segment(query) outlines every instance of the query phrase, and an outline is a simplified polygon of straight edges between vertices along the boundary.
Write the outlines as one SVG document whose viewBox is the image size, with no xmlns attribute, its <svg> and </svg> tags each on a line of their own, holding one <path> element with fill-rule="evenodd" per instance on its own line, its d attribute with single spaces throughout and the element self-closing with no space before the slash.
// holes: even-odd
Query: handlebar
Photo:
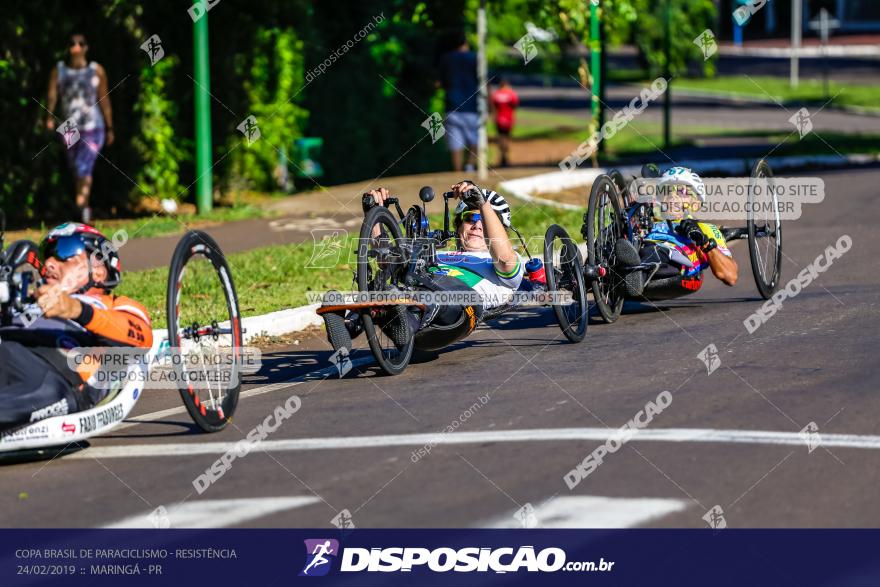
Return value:
<svg viewBox="0 0 880 587">
<path fill-rule="evenodd" d="M 404 218 L 404 214 L 397 197 L 391 196 L 385 199 L 384 204 L 385 208 L 390 208 L 391 205 L 394 205 L 398 214 L 400 219 Z M 362 206 L 365 213 L 377 205 L 374 198 L 368 194 L 362 194 Z"/>
</svg>

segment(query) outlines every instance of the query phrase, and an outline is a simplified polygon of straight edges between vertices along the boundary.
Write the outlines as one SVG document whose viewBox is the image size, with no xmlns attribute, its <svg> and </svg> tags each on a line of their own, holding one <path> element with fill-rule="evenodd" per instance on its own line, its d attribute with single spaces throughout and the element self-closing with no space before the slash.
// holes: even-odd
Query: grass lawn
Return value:
<svg viewBox="0 0 880 587">
<path fill-rule="evenodd" d="M 791 88 L 787 78 L 753 76 L 722 76 L 713 78 L 697 78 L 677 79 L 672 82 L 673 92 L 675 88 L 689 89 L 770 99 L 774 99 L 780 102 L 817 102 L 822 104 L 833 97 L 832 103 L 838 105 L 857 106 L 879 110 L 878 99 L 880 95 L 880 86 L 874 84 L 842 83 L 829 80 L 829 95 L 825 96 L 823 81 L 815 79 L 801 79 L 798 88 Z"/>
<path fill-rule="evenodd" d="M 310 243 L 306 243 L 268 247 L 228 255 L 243 317 L 250 316 L 307 304 L 306 293 L 311 292 L 323 292 L 329 289 L 354 290 L 352 281 L 356 265 L 356 232 L 347 241 L 342 239 L 335 242 L 340 255 L 330 263 L 318 263 L 329 267 L 309 267 L 315 247 Z M 532 256 L 543 256 L 543 235 L 549 225 L 556 222 L 566 228 L 576 241 L 580 241 L 580 227 L 583 213 L 514 201 L 513 222 L 522 233 Z M 168 273 L 167 267 L 138 272 L 129 272 L 124 275 L 123 283 L 116 289 L 116 293 L 129 296 L 143 303 L 150 313 L 155 328 L 164 328 L 166 324 L 166 292 Z M 210 296 L 198 295 L 190 296 L 191 304 L 206 303 Z M 442 214 L 432 214 L 431 227 L 442 227 Z M 181 315 L 186 314 L 182 307 Z"/>
<path fill-rule="evenodd" d="M 706 139 L 729 137 L 748 137 L 756 139 L 756 143 L 766 142 L 768 151 L 778 145 L 771 156 L 776 157 L 787 155 L 819 155 L 850 154 L 880 154 L 880 134 L 857 134 L 826 131 L 809 133 L 802 140 L 792 127 L 792 132 L 775 130 L 760 131 L 750 130 L 744 131 L 707 127 L 684 127 L 677 131 L 689 135 L 698 143 Z"/>
</svg>

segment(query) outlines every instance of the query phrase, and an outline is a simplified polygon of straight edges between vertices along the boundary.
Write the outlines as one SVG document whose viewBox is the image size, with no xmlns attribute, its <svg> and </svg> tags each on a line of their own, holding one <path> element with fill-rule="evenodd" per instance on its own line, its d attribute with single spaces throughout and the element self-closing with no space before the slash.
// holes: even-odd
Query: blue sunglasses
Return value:
<svg viewBox="0 0 880 587">
<path fill-rule="evenodd" d="M 77 255 L 86 251 L 86 246 L 82 239 L 77 236 L 65 236 L 54 239 L 51 239 L 43 243 L 40 248 L 40 257 L 44 262 L 50 258 L 53 257 L 61 261 L 65 261 Z"/>
<path fill-rule="evenodd" d="M 466 211 L 462 213 L 462 221 L 467 222 L 474 224 L 482 219 L 481 213 L 473 211 Z"/>
</svg>

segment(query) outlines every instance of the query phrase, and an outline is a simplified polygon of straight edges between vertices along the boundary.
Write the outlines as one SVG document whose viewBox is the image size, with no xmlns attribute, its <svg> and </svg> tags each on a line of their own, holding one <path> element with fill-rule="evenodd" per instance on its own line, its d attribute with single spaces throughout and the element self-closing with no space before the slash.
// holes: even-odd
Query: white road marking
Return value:
<svg viewBox="0 0 880 587">
<path fill-rule="evenodd" d="M 605 428 L 552 428 L 546 429 L 500 430 L 473 432 L 436 433 L 268 440 L 260 442 L 259 449 L 271 452 L 394 447 L 404 446 L 445 445 L 549 441 L 590 441 L 605 442 L 614 431 Z M 799 432 L 671 428 L 639 429 L 628 442 L 718 443 L 792 446 L 807 445 Z M 189 443 L 166 443 L 113 446 L 98 446 L 66 456 L 65 461 L 70 459 L 152 457 L 222 454 L 234 448 L 237 442 L 193 442 Z M 880 450 L 880 435 L 822 434 L 821 445 L 826 447 Z"/>
<path fill-rule="evenodd" d="M 526 522 L 526 527 L 532 527 L 531 522 L 535 523 L 534 528 L 567 529 L 610 528 L 627 528 L 642 525 L 659 518 L 684 510 L 689 504 L 687 500 L 663 498 L 618 498 L 595 496 L 563 496 L 550 499 L 534 507 L 534 519 Z M 519 511 L 509 513 L 503 517 L 491 521 L 484 527 L 493 528 L 522 528 L 525 524 L 519 519 Z"/>
<path fill-rule="evenodd" d="M 261 386 L 241 391 L 239 395 L 239 399 L 260 395 L 283 389 L 290 388 L 320 377 L 326 378 L 339 372 L 334 364 L 327 367 L 306 374 L 287 382 L 283 382 Z M 144 414 L 134 417 L 128 418 L 122 423 L 108 431 L 108 436 L 113 432 L 134 426 L 142 423 L 155 421 L 170 416 L 186 412 L 186 406 L 181 406 Z M 352 368 L 359 367 L 374 362 L 373 357 L 362 357 L 352 361 Z"/>
<path fill-rule="evenodd" d="M 304 497 L 291 497 L 248 498 L 212 500 L 196 500 L 169 506 L 165 512 L 146 512 L 125 518 L 103 527 L 117 529 L 170 527 L 175 528 L 221 528 L 231 526 L 267 516 L 285 510 L 303 507 L 319 502 L 319 498 L 310 496 Z"/>
</svg>

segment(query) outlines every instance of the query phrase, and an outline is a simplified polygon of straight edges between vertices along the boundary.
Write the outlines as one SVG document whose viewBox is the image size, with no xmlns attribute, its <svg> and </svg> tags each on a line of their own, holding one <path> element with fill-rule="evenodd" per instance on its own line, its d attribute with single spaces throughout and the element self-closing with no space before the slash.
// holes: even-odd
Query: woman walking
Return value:
<svg viewBox="0 0 880 587">
<path fill-rule="evenodd" d="M 88 44 L 83 34 L 74 34 L 70 37 L 67 62 L 59 61 L 50 76 L 47 105 L 49 113 L 45 127 L 51 131 L 56 128 L 56 117 L 60 122 L 59 132 L 64 140 L 68 162 L 75 179 L 76 203 L 84 223 L 92 223 L 89 201 L 92 182 L 92 172 L 96 158 L 104 144 L 111 145 L 114 141 L 111 104 L 108 94 L 108 83 L 105 68 L 93 61 L 88 63 L 87 56 Z M 54 113 L 59 97 L 61 109 L 57 118 Z"/>
</svg>

